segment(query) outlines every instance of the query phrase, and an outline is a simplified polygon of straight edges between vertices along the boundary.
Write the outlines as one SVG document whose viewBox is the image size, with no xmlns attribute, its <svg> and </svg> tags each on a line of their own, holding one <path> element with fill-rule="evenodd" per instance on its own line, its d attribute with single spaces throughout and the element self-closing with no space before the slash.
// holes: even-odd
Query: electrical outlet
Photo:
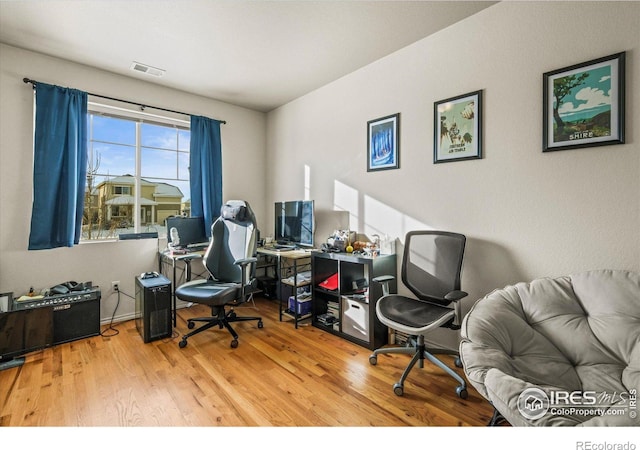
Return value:
<svg viewBox="0 0 640 450">
<path fill-rule="evenodd" d="M 119 290 L 119 281 L 112 281 L 112 288 L 114 292 L 118 292 Z"/>
</svg>

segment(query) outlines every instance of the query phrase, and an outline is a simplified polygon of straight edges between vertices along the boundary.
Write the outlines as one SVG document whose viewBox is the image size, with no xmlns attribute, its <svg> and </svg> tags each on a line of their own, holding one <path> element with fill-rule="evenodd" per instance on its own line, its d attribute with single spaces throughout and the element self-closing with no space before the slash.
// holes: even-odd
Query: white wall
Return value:
<svg viewBox="0 0 640 450">
<path fill-rule="evenodd" d="M 352 228 L 362 233 L 386 233 L 402 239 L 408 230 L 424 228 L 442 229 L 464 233 L 468 238 L 462 288 L 470 293 L 464 308 L 496 287 L 545 276 L 558 276 L 592 269 L 613 268 L 640 271 L 640 146 L 637 140 L 640 93 L 637 84 L 639 78 L 640 2 L 503 2 L 267 114 L 268 175 L 272 182 L 267 201 L 301 197 L 308 191 L 320 210 L 349 210 Z M 542 73 L 626 50 L 626 144 L 542 154 Z M 481 89 L 484 96 L 484 159 L 433 165 L 433 102 Z M 400 169 L 368 173 L 366 169 L 366 121 L 400 112 Z M 440 338 L 455 347 L 455 340 Z"/>
<path fill-rule="evenodd" d="M 21 81 L 25 77 L 48 83 L 71 87 L 94 93 L 209 117 L 226 120 L 222 128 L 223 164 L 223 199 L 237 198 L 247 200 L 255 211 L 260 227 L 265 217 L 265 157 L 266 123 L 265 114 L 106 72 L 85 66 L 0 44 L 0 292 L 12 291 L 16 295 L 24 294 L 32 286 L 37 289 L 46 288 L 65 280 L 91 281 L 102 289 L 101 318 L 103 322 L 110 320 L 115 310 L 117 298 L 111 291 L 111 281 L 120 281 L 122 291 L 134 296 L 134 276 L 144 271 L 157 270 L 157 251 L 159 245 L 156 240 L 128 241 L 105 243 L 83 244 L 69 248 L 38 251 L 27 251 L 31 215 L 32 193 L 32 173 L 33 95 L 31 87 Z M 123 295 L 114 320 L 133 317 L 135 303 Z"/>
</svg>

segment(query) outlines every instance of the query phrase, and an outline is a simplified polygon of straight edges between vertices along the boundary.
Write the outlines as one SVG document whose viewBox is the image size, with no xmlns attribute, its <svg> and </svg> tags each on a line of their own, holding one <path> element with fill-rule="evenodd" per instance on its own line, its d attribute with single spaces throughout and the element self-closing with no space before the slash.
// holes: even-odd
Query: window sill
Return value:
<svg viewBox="0 0 640 450">
<path fill-rule="evenodd" d="M 104 243 L 111 243 L 120 241 L 116 238 L 112 238 L 114 239 L 109 239 L 83 240 L 79 241 L 79 245 L 88 245 Z"/>
</svg>

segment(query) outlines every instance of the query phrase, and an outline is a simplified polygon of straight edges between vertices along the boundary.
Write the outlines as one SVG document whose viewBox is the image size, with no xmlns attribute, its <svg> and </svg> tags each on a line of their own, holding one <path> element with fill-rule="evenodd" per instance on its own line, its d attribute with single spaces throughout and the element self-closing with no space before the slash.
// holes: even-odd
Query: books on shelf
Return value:
<svg viewBox="0 0 640 450">
<path fill-rule="evenodd" d="M 335 316 L 335 317 L 339 317 L 339 303 L 335 301 L 328 301 L 327 304 L 327 311 Z"/>
<path fill-rule="evenodd" d="M 326 326 L 331 326 L 337 323 L 338 321 L 337 317 L 333 315 L 334 314 L 328 312 L 328 313 L 321 314 L 316 317 L 317 321 L 322 324 Z"/>
</svg>

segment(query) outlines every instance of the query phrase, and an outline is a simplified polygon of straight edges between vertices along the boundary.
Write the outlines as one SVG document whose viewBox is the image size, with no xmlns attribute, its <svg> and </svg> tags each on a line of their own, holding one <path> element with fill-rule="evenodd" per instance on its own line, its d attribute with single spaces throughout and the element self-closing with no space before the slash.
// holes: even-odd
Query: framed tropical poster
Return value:
<svg viewBox="0 0 640 450">
<path fill-rule="evenodd" d="M 543 152 L 616 144 L 624 144 L 624 93 L 625 53 L 623 52 L 549 72 L 543 74 Z"/>
<path fill-rule="evenodd" d="M 482 158 L 482 91 L 476 91 L 470 93 L 442 100 L 434 103 L 434 163 L 439 163 Z"/>
<path fill-rule="evenodd" d="M 400 113 L 373 120 L 367 122 L 367 140 L 368 144 L 367 159 L 367 171 L 373 171 L 399 168 L 399 121 Z"/>
</svg>

